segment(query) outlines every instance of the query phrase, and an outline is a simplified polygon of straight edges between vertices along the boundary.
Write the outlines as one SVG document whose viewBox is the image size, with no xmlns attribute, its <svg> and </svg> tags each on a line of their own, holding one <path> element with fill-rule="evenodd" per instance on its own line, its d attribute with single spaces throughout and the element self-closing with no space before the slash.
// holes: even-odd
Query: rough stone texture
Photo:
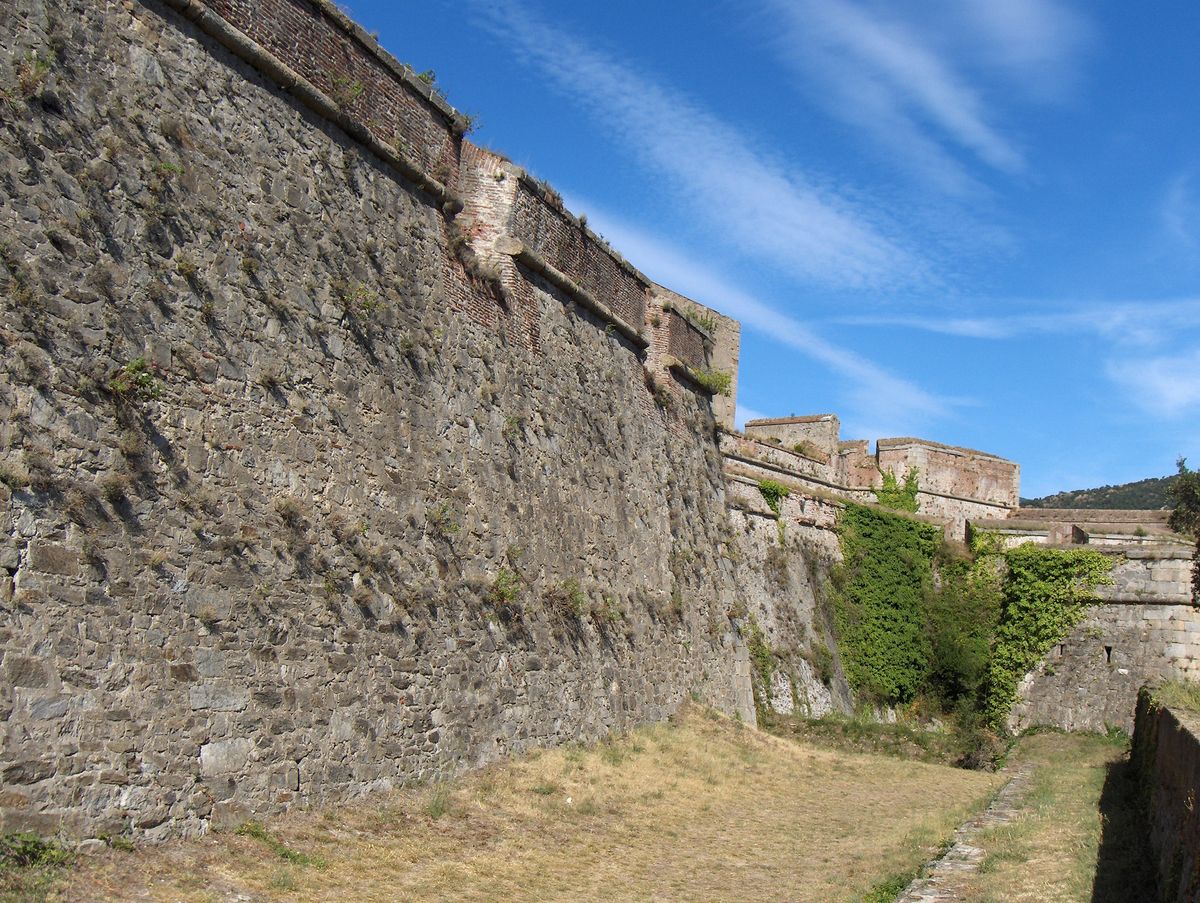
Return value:
<svg viewBox="0 0 1200 903">
<path fill-rule="evenodd" d="M 155 1 L 99 6 L 82 0 L 18 0 L 0 7 L 1 81 L 9 98 L 0 111 L 0 294 L 0 463 L 15 491 L 1 491 L 0 768 L 6 791 L 0 830 L 135 833 L 152 838 L 235 824 L 253 812 L 337 799 L 465 768 L 535 744 L 590 737 L 668 714 L 691 690 L 751 719 L 746 652 L 725 614 L 734 601 L 733 564 L 717 557 L 728 530 L 720 465 L 707 401 L 685 391 L 668 414 L 655 407 L 636 348 L 535 278 L 515 311 L 464 271 L 446 215 L 384 164 Z M 275 49 L 302 48 L 319 68 L 336 19 L 293 2 L 279 7 L 291 30 Z M 416 104 L 431 132 L 413 132 L 432 166 L 458 154 L 447 120 Z M 335 63 L 364 80 L 358 37 Z M 35 52 L 55 62 L 32 83 L 21 75 Z M 215 7 L 263 18 L 265 6 L 227 3 Z M 148 369 L 120 374 L 140 357 Z"/>
<path fill-rule="evenodd" d="M 1141 782 L 1148 822 L 1150 846 L 1156 860 L 1160 899 L 1166 903 L 1194 903 L 1200 899 L 1200 808 L 1196 804 L 1200 789 L 1200 719 L 1195 714 L 1162 707 L 1152 701 L 1152 693 L 1144 689 L 1139 696 L 1133 744 L 1133 767 Z"/>
<path fill-rule="evenodd" d="M 1069 730 L 1104 730 L 1110 725 L 1132 730 L 1138 689 L 1149 681 L 1167 678 L 1200 678 L 1200 610 L 1190 605 L 1108 603 L 1092 607 L 1083 622 L 1047 655 L 1046 659 L 1020 683 L 1009 725 L 1011 730 L 1020 730 L 1036 725 L 1047 725 Z"/>
<path fill-rule="evenodd" d="M 775 712 L 816 717 L 835 710 L 850 711 L 852 701 L 837 652 L 826 594 L 830 570 L 842 557 L 834 527 L 838 508 L 837 504 L 796 494 L 783 500 L 778 516 L 766 505 L 753 480 L 728 475 L 728 489 L 739 600 L 746 610 L 743 616 L 759 626 L 775 660 L 770 686 L 764 686 L 760 675 L 754 675 L 760 699 Z"/>
</svg>

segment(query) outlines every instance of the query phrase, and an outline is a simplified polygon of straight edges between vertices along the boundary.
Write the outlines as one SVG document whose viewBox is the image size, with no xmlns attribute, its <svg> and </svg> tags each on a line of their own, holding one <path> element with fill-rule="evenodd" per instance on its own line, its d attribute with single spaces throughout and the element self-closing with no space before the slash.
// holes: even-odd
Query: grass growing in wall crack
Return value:
<svg viewBox="0 0 1200 903">
<path fill-rule="evenodd" d="M 790 489 L 781 483 L 767 478 L 758 482 L 758 489 L 770 509 L 778 516 L 781 512 L 782 500 L 790 495 Z"/>
</svg>

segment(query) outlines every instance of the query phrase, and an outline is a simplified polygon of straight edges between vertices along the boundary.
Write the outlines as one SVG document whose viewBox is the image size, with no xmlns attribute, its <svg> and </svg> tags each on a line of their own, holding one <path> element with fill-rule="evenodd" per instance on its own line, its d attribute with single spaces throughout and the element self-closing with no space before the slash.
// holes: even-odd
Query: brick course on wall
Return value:
<svg viewBox="0 0 1200 903">
<path fill-rule="evenodd" d="M 192 0 L 202 3 L 316 86 L 350 115 L 365 123 L 384 144 L 395 144 L 402 154 L 427 171 L 440 174 L 442 183 L 452 183 L 458 166 L 457 136 L 463 123 L 445 103 L 433 99 L 432 85 L 425 85 L 326 0 Z"/>
<path fill-rule="evenodd" d="M 525 177 L 515 182 L 516 193 L 509 222 L 510 233 L 525 242 L 537 253 L 573 279 L 627 323 L 639 326 L 644 320 L 650 283 L 614 257 L 611 251 L 594 239 L 585 226 L 559 208 L 545 192 Z"/>
</svg>

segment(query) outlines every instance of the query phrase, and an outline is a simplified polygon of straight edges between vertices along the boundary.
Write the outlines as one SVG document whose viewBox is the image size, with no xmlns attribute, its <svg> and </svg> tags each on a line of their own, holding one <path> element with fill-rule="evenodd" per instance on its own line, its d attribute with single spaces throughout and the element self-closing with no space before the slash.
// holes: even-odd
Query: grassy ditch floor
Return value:
<svg viewBox="0 0 1200 903">
<path fill-rule="evenodd" d="M 883 723 L 862 715 L 846 715 L 836 713 L 812 719 L 797 716 L 772 715 L 766 729 L 773 734 L 801 742 L 853 752 L 873 753 L 926 762 L 957 765 L 965 758 L 970 747 L 969 741 L 946 726 L 930 729 L 917 722 Z M 997 756 L 1004 751 L 1004 744 L 996 738 L 994 751 Z"/>
<path fill-rule="evenodd" d="M 1032 786 L 1016 821 L 984 832 L 974 842 L 986 852 L 979 874 L 969 882 L 963 899 L 969 903 L 1050 903 L 1144 903 L 1157 898 L 1154 889 L 1154 874 L 1137 805 L 1136 782 L 1128 764 L 1128 738 L 1080 734 L 1044 733 L 1024 737 L 1011 755 L 1014 760 L 1030 760 L 1035 766 Z"/>
<path fill-rule="evenodd" d="M 606 743 L 544 751 L 484 769 L 447 785 L 371 797 L 351 806 L 286 816 L 226 834 L 127 853 L 111 851 L 82 859 L 48 899 L 199 901 L 229 900 L 480 901 L 728 900 L 853 901 L 872 899 L 933 856 L 959 823 L 982 808 L 1001 780 L 995 775 L 825 748 L 767 735 L 693 706 L 672 720 Z"/>
</svg>

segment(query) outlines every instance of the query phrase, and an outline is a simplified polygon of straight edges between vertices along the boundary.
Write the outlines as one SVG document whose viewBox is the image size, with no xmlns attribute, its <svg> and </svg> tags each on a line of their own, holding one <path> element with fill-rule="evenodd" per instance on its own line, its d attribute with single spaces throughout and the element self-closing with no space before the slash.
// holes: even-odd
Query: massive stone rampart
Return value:
<svg viewBox="0 0 1200 903">
<path fill-rule="evenodd" d="M 691 691 L 752 720 L 746 652 L 727 615 L 735 599 L 721 467 L 707 395 L 680 383 L 669 406 L 658 403 L 643 364 L 647 281 L 521 179 L 509 231 L 532 255 L 483 247 L 468 218 L 490 159 L 463 144 L 461 119 L 329 5 L 298 0 L 94 4 L 83 0 L 16 0 L 0 9 L 6 99 L 0 112 L 0 339 L 4 374 L 0 386 L 0 702 L 5 722 L 0 749 L 0 830 L 187 834 L 300 802 L 329 801 L 454 771 L 530 745 L 589 737 L 668 714 Z"/>
</svg>

